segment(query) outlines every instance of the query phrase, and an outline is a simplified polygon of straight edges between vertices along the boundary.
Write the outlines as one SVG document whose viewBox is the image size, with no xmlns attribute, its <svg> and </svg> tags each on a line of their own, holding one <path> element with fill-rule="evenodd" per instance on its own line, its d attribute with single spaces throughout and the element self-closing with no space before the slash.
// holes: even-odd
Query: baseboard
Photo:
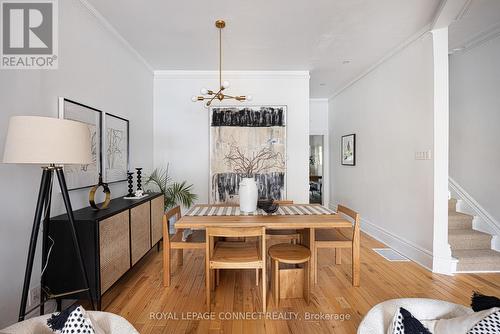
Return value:
<svg viewBox="0 0 500 334">
<path fill-rule="evenodd" d="M 449 186 L 452 190 L 457 196 L 457 200 L 462 200 L 468 207 L 472 212 L 465 212 L 475 216 L 479 218 L 474 220 L 474 228 L 482 232 L 488 233 L 493 235 L 491 248 L 495 250 L 500 251 L 500 223 L 479 204 L 473 197 L 454 180 L 449 176 Z"/>
<path fill-rule="evenodd" d="M 363 218 L 361 218 L 361 230 L 371 237 L 400 253 L 412 261 L 417 263 L 432 272 L 433 262 L 433 253 L 422 248 L 405 239 L 390 232 Z M 337 204 L 333 202 L 329 202 L 329 208 L 333 210 L 337 210 Z"/>
<path fill-rule="evenodd" d="M 400 253 L 406 257 L 422 266 L 432 272 L 433 262 L 433 253 L 422 248 L 405 239 L 390 232 L 362 218 L 361 221 L 361 230 L 365 233 Z"/>
</svg>

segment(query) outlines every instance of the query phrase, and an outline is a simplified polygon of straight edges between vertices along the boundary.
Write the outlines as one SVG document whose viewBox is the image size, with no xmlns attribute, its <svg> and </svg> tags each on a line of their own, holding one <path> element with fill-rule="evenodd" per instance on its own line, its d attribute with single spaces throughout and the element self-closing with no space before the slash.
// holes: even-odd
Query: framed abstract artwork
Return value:
<svg viewBox="0 0 500 334">
<path fill-rule="evenodd" d="M 239 184 L 243 177 L 253 177 L 257 183 L 259 198 L 273 199 L 278 200 L 286 198 L 286 114 L 287 110 L 286 106 L 222 106 L 210 108 L 210 203 L 239 203 Z M 236 161 L 241 161 L 241 158 L 256 162 L 252 174 L 242 172 Z M 234 159 L 236 155 L 240 159 Z"/>
<path fill-rule="evenodd" d="M 105 157 L 104 161 L 105 169 L 105 179 L 107 183 L 119 182 L 127 180 L 127 172 L 129 169 L 129 120 L 107 113 L 105 114 L 104 131 L 104 153 Z"/>
<path fill-rule="evenodd" d="M 356 156 L 355 134 L 349 134 L 351 135 L 346 135 L 341 137 L 341 163 L 342 165 L 351 166 L 355 166 L 356 160 L 355 158 Z"/>
<path fill-rule="evenodd" d="M 72 190 L 84 188 L 92 186 L 98 183 L 98 178 L 99 174 L 102 170 L 102 142 L 101 138 L 102 118 L 102 112 L 95 108 L 61 97 L 58 99 L 59 118 L 77 121 L 85 124 L 89 129 L 91 144 L 92 163 L 84 165 L 64 165 L 64 171 L 68 190 Z"/>
</svg>

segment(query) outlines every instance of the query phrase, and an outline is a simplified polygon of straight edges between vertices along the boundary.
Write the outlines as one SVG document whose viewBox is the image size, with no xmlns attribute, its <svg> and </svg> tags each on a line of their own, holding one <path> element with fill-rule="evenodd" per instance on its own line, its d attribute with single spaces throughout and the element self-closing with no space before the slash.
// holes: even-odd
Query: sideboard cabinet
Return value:
<svg viewBox="0 0 500 334">
<path fill-rule="evenodd" d="M 94 211 L 89 207 L 74 211 L 76 228 L 89 280 L 90 290 L 99 311 L 101 307 L 102 296 L 154 246 L 158 245 L 162 237 L 162 222 L 164 203 L 164 198 L 162 194 L 155 193 L 138 200 L 132 200 L 121 198 L 111 200 L 109 207 L 99 211 Z M 65 214 L 50 219 L 48 235 L 50 236 L 45 247 L 49 259 L 46 271 L 42 279 L 42 284 L 52 296 L 62 295 L 70 291 L 76 291 L 85 288 L 84 277 L 79 268 L 70 233 L 67 215 Z M 88 298 L 86 292 L 79 292 L 69 295 L 64 295 L 64 299 L 83 299 Z M 53 245 L 50 254 L 48 253 L 53 239 Z M 63 297 L 56 299 L 60 302 Z"/>
</svg>

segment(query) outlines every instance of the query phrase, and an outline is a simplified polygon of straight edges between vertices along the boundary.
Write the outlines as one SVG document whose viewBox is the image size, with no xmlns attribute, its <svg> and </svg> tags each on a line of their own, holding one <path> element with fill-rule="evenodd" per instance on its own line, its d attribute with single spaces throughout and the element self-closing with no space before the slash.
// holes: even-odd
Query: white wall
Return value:
<svg viewBox="0 0 500 334">
<path fill-rule="evenodd" d="M 329 130 L 328 126 L 328 99 L 322 99 L 316 98 L 318 99 L 310 99 L 309 108 L 310 110 L 309 123 L 310 135 L 327 135 Z"/>
<path fill-rule="evenodd" d="M 497 221 L 500 221 L 500 208 L 498 200 L 500 196 L 500 130 L 500 38 L 498 37 L 467 51 L 450 56 L 450 177 L 456 182 Z"/>
<path fill-rule="evenodd" d="M 153 99 L 153 74 L 139 59 L 112 34 L 77 0 L 59 1 L 59 70 L 10 70 L 0 71 L 0 145 L 2 153 L 9 117 L 16 115 L 37 115 L 57 117 L 57 96 L 63 96 L 126 118 L 130 120 L 131 156 L 131 166 L 143 166 L 146 170 L 151 170 L 153 159 L 152 109 Z M 0 329 L 16 321 L 18 312 L 28 246 L 41 171 L 38 166 L 24 166 L 0 164 L 0 177 L 2 184 L 0 195 L 1 210 L 0 229 Z M 77 209 L 87 205 L 88 189 L 71 192 L 73 208 Z M 113 197 L 126 193 L 126 185 L 122 183 L 110 186 Z M 55 192 L 53 214 L 59 214 L 63 208 L 59 192 Z M 32 281 L 32 286 L 37 286 L 40 269 L 40 254 L 36 253 L 37 262 Z"/>
<path fill-rule="evenodd" d="M 309 127 L 311 135 L 323 135 L 323 150 L 324 154 L 323 169 L 323 204 L 327 206 L 330 202 L 330 151 L 329 128 L 329 103 L 327 98 L 310 98 L 310 108 Z"/>
<path fill-rule="evenodd" d="M 194 190 L 199 196 L 199 203 L 208 202 L 209 186 L 209 113 L 200 102 L 195 103 L 191 102 L 191 96 L 197 95 L 202 87 L 215 89 L 218 83 L 216 71 L 168 71 L 155 73 L 154 98 L 154 148 L 155 166 L 163 165 L 169 162 L 172 175 L 177 179 L 194 184 Z M 287 198 L 305 204 L 308 200 L 309 102 L 309 73 L 304 71 L 292 72 L 228 71 L 223 73 L 224 79 L 230 81 L 231 86 L 226 93 L 253 95 L 254 99 L 249 105 L 287 105 Z M 240 104 L 231 101 L 231 105 Z"/>
<path fill-rule="evenodd" d="M 432 268 L 433 226 L 433 162 L 429 160 L 415 160 L 415 151 L 433 150 L 433 47 L 431 34 L 427 33 L 387 60 L 330 100 L 329 107 L 330 111 L 331 185 L 331 206 L 341 203 L 359 211 L 362 218 L 362 227 L 365 231 L 428 268 Z M 356 133 L 356 167 L 342 166 L 340 162 L 340 137 L 352 133 Z"/>
</svg>

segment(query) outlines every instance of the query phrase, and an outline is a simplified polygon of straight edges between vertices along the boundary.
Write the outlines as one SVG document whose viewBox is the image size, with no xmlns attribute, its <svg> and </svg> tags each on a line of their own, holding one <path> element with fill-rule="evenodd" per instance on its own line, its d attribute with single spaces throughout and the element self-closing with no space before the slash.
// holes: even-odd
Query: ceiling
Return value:
<svg viewBox="0 0 500 334">
<path fill-rule="evenodd" d="M 449 27 L 449 48 L 452 53 L 468 47 L 477 42 L 493 34 L 499 35 L 500 29 L 500 0 L 472 0 L 464 10 L 461 17 Z"/>
<path fill-rule="evenodd" d="M 226 19 L 227 25 L 223 33 L 224 70 L 310 70 L 311 76 L 310 93 L 315 98 L 329 97 L 421 29 L 432 20 L 440 1 L 436 0 L 256 0 L 249 1 L 221 0 L 202 1 L 198 0 L 170 1 L 154 0 L 140 2 L 135 0 L 111 0 L 88 0 L 106 19 L 147 61 L 156 70 L 216 70 L 218 65 L 217 31 L 214 25 L 215 19 Z"/>
</svg>

